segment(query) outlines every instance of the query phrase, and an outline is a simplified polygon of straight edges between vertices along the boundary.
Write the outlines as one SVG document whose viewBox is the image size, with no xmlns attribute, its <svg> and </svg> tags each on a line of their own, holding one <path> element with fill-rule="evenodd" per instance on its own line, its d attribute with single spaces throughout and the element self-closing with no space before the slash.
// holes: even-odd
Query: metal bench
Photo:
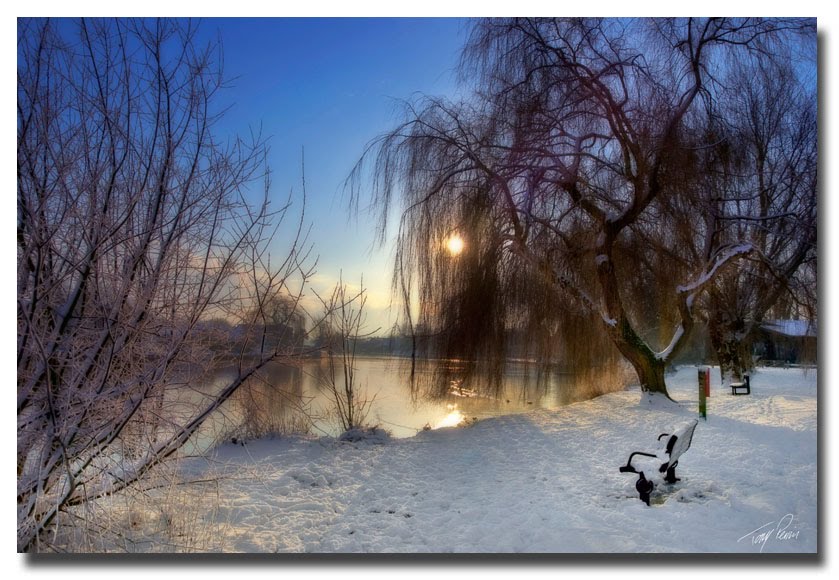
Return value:
<svg viewBox="0 0 839 580">
<path fill-rule="evenodd" d="M 698 423 L 696 419 L 676 430 L 673 434 L 663 433 L 657 438 L 660 442 L 664 436 L 668 438 L 665 448 L 657 454 L 638 451 L 631 453 L 626 464 L 618 469 L 622 473 L 635 473 L 639 475 L 635 485 L 641 500 L 650 506 L 650 495 L 655 487 L 654 479 L 660 478 L 660 474 L 665 474 L 663 479 L 665 483 L 672 484 L 681 480 L 675 476 L 675 470 L 680 456 L 690 448 L 694 432 Z M 658 475 L 654 465 L 650 471 L 652 477 L 648 478 L 644 471 L 639 469 L 632 463 L 635 456 L 641 456 L 653 458 L 661 462 L 657 469 Z"/>
<path fill-rule="evenodd" d="M 743 394 L 750 395 L 750 379 L 749 375 L 744 375 L 744 382 L 733 383 L 729 386 L 731 386 L 731 395 L 739 395 Z"/>
</svg>

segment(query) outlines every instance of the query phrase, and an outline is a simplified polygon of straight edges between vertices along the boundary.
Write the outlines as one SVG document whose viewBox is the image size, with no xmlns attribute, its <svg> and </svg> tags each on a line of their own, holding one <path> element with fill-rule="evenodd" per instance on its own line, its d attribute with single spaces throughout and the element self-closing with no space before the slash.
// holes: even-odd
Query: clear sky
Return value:
<svg viewBox="0 0 839 580">
<path fill-rule="evenodd" d="M 374 247 L 375 216 L 365 212 L 352 215 L 341 187 L 369 141 L 399 122 L 399 102 L 420 94 L 453 95 L 456 87 L 455 69 L 466 34 L 466 20 L 451 18 L 208 18 L 199 22 L 203 38 L 220 37 L 223 44 L 225 73 L 233 85 L 219 96 L 220 103 L 233 105 L 218 128 L 221 135 L 230 132 L 248 133 L 249 127 L 261 124 L 263 133 L 270 136 L 271 195 L 276 204 L 283 203 L 290 190 L 298 194 L 302 191 L 302 159 L 305 150 L 306 218 L 312 225 L 311 241 L 319 258 L 314 287 L 319 293 L 332 287 L 342 270 L 345 282 L 358 283 L 362 274 L 368 291 L 369 326 L 388 330 L 396 319 L 383 313 L 390 299 L 392 249 Z M 283 238 L 277 242 L 277 255 L 283 253 Z M 255 193 L 261 193 L 261 184 L 254 184 Z"/>
</svg>

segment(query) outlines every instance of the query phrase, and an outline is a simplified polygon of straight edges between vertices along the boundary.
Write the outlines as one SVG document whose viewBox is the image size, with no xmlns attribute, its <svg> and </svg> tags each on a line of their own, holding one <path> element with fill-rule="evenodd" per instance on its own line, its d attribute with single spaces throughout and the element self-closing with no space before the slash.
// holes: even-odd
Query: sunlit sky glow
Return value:
<svg viewBox="0 0 839 580">
<path fill-rule="evenodd" d="M 457 234 L 453 234 L 445 241 L 446 249 L 451 256 L 456 256 L 460 254 L 463 250 L 465 246 L 465 242 L 461 236 Z"/>
<path fill-rule="evenodd" d="M 370 140 L 396 124 L 400 101 L 421 94 L 449 96 L 456 92 L 455 68 L 466 33 L 467 20 L 456 18 L 204 18 L 201 22 L 203 39 L 222 39 L 229 88 L 220 95 L 218 104 L 230 107 L 218 128 L 219 135 L 246 134 L 252 126 L 271 136 L 272 197 L 278 207 L 292 191 L 298 198 L 302 188 L 303 150 L 305 154 L 307 205 L 306 221 L 312 225 L 310 240 L 319 259 L 315 284 L 322 291 L 336 281 L 341 270 L 345 281 L 363 280 L 370 289 L 369 308 L 381 312 L 389 303 L 392 248 L 374 249 L 375 218 L 363 211 L 354 222 L 341 191 L 342 183 Z M 402 4 L 315 4 L 283 6 L 282 11 L 300 14 L 471 14 L 477 7 L 465 9 L 454 3 Z M 37 15 L 68 15 L 68 10 L 86 14 L 137 12 L 132 5 L 92 2 L 69 5 L 46 0 L 26 9 Z M 478 8 L 485 13 L 546 13 L 555 11 L 546 5 L 487 3 Z M 151 2 L 141 5 L 147 14 L 198 13 L 219 7 Z M 818 16 L 822 53 L 827 53 L 831 16 L 819 13 L 824 4 L 805 2 L 796 5 L 797 11 Z M 581 5 L 562 6 L 563 15 L 603 12 L 615 15 L 625 13 L 625 4 L 605 1 L 594 8 Z M 632 9 L 642 16 L 693 11 L 691 5 L 652 3 Z M 765 16 L 788 15 L 785 4 L 775 7 L 764 5 L 752 11 Z M 259 15 L 267 6 L 253 6 L 246 2 L 226 7 L 223 11 L 245 10 Z M 388 327 L 395 320 L 376 315 L 375 326 Z M 727 3 L 710 3 L 711 11 L 726 12 Z M 12 82 L 13 59 L 7 59 L 7 79 Z M 277 240 L 276 253 L 281 254 L 285 240 Z M 8 18 L 9 38 L 16 22 Z M 254 198 L 261 192 L 257 183 Z"/>
<path fill-rule="evenodd" d="M 357 217 L 350 209 L 342 185 L 370 141 L 396 124 L 400 117 L 400 103 L 420 94 L 451 96 L 456 92 L 455 69 L 465 37 L 466 20 L 448 18 L 244 18 L 222 19 L 210 18 L 201 20 L 202 39 L 222 38 L 226 76 L 231 79 L 230 88 L 220 95 L 220 102 L 232 106 L 218 127 L 220 135 L 247 134 L 252 126 L 270 137 L 271 196 L 274 204 L 283 204 L 290 191 L 295 194 L 297 212 L 302 207 L 303 169 L 305 161 L 306 220 L 312 227 L 309 239 L 318 258 L 317 274 L 313 279 L 314 290 L 323 292 L 333 285 L 342 271 L 344 281 L 358 285 L 362 275 L 368 291 L 369 326 L 388 331 L 397 318 L 386 313 L 390 300 L 392 247 L 376 247 L 374 236 L 378 218 L 362 204 Z M 289 239 L 282 236 L 275 242 L 276 254 L 281 254 Z M 261 184 L 255 183 L 253 197 L 261 196 Z"/>
</svg>

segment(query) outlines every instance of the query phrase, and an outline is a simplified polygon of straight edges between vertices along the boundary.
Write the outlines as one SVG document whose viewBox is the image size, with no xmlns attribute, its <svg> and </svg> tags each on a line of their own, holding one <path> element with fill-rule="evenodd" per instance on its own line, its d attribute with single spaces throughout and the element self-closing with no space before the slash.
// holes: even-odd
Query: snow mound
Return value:
<svg viewBox="0 0 839 580">
<path fill-rule="evenodd" d="M 355 443 L 365 443 L 379 445 L 387 443 L 391 440 L 390 433 L 383 429 L 375 426 L 373 427 L 363 427 L 351 428 L 340 435 L 337 440 L 340 442 Z"/>
<path fill-rule="evenodd" d="M 639 403 L 639 406 L 644 409 L 653 411 L 676 412 L 680 411 L 682 407 L 679 402 L 675 401 L 660 393 L 646 392 L 642 391 Z"/>
</svg>

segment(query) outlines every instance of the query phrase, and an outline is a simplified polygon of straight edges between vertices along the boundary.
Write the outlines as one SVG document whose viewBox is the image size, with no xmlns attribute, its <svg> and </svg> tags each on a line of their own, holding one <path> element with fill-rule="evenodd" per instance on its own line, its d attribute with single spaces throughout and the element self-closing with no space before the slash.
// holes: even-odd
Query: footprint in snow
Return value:
<svg viewBox="0 0 839 580">
<path fill-rule="evenodd" d="M 378 514 L 382 513 L 381 510 L 376 509 L 372 509 L 368 512 L 374 514 Z M 386 510 L 386 514 L 393 515 L 397 513 L 397 511 L 395 510 L 390 509 Z M 403 513 L 402 516 L 407 519 L 413 517 L 413 514 L 409 513 Z"/>
</svg>

